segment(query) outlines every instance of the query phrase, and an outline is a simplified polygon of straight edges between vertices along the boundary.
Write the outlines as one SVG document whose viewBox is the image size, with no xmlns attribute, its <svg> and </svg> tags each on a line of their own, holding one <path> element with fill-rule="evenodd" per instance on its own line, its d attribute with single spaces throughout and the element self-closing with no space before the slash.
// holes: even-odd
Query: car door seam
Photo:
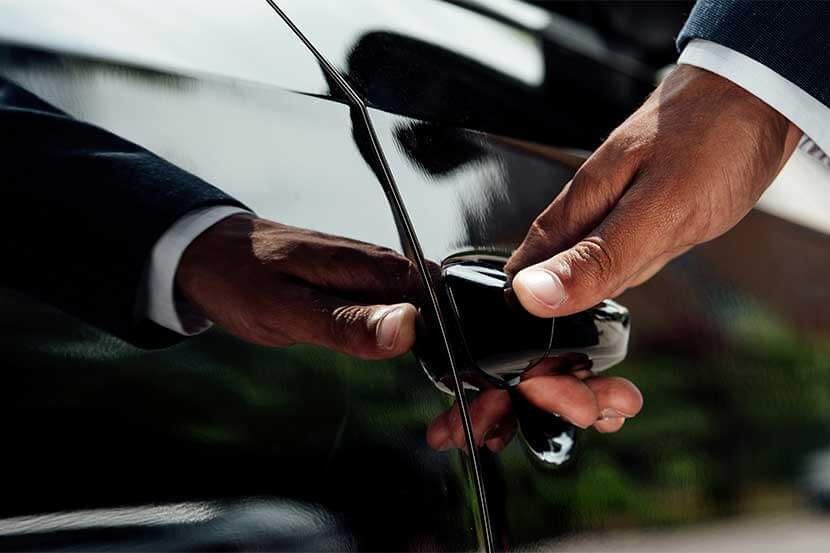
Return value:
<svg viewBox="0 0 830 553">
<path fill-rule="evenodd" d="M 341 74 L 318 50 L 273 0 L 265 0 L 283 20 L 318 60 L 326 74 L 335 81 L 354 108 L 359 111 L 363 128 L 369 137 L 376 160 L 379 164 L 385 181 L 381 183 L 393 209 L 401 220 L 406 240 L 413 249 L 416 263 L 427 288 L 428 293 L 451 370 L 456 397 L 458 403 L 473 475 L 473 479 L 485 540 L 485 549 L 487 553 L 494 553 L 495 544 L 483 480 L 483 473 L 477 449 L 473 439 L 473 430 L 463 386 L 449 340 L 432 275 L 428 269 L 422 249 L 414 231 L 414 227 L 404 205 L 387 160 L 382 150 L 373 125 L 369 116 L 367 105 Z"/>
</svg>

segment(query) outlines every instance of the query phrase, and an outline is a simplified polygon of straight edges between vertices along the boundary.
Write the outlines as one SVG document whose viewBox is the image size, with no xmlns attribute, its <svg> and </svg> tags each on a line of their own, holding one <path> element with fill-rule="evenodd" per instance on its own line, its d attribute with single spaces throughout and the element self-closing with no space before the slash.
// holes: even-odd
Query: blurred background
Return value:
<svg viewBox="0 0 830 553">
<path fill-rule="evenodd" d="M 501 540 L 515 549 L 582 551 L 826 551 L 830 536 L 830 165 L 806 139 L 755 210 L 729 233 L 674 261 L 651 281 L 618 299 L 633 313 L 630 357 L 613 371 L 636 382 L 646 398 L 643 412 L 615 436 L 583 431 L 574 461 L 555 470 L 538 465 L 517 438 L 499 456 L 482 451 L 490 506 Z M 431 388 L 412 354 L 393 361 L 363 362 L 306 345 L 274 350 L 242 343 L 217 329 L 164 351 L 142 352 L 9 290 L 0 297 L 0 343 L 10 366 L 0 394 L 6 407 L 28 408 L 3 422 L 13 475 L 35 460 L 69 458 L 88 466 L 80 472 L 66 463 L 45 474 L 36 493 L 25 479 L 13 483 L 1 510 L 20 534 L 20 516 L 114 504 L 262 496 L 289 497 L 324 507 L 368 550 L 390 545 L 416 550 L 473 549 L 477 528 L 474 492 L 462 454 L 430 451 L 423 439 L 427 424 L 451 402 Z M 277 3 L 365 99 L 427 256 L 437 261 L 469 247 L 508 250 L 520 242 L 531 220 L 568 180 L 580 158 L 637 107 L 677 57 L 674 41 L 692 2 L 531 2 L 500 0 L 314 2 L 289 0 Z M 67 83 L 76 109 L 215 182 L 245 173 L 230 191 L 274 219 L 398 247 L 396 229 L 379 193 L 335 88 L 303 54 L 271 60 L 263 53 L 292 52 L 294 38 L 269 11 L 236 12 L 229 31 L 225 7 L 175 0 L 169 13 L 199 14 L 198 34 L 166 43 L 161 32 L 142 57 L 172 72 L 189 66 L 198 77 L 180 77 L 111 65 L 122 53 L 90 61 L 102 52 L 94 41 L 65 57 L 25 50 L 23 9 L 1 23 L 3 72 L 47 95 Z M 160 455 L 168 465 L 151 485 L 126 477 L 97 482 L 97 463 L 130 463 Z M 331 168 L 358 167 L 361 171 L 328 173 L 314 156 L 290 162 L 272 155 L 289 144 L 328 149 Z M 37 15 L 30 20 L 60 50 L 64 23 Z M 337 217 L 351 196 L 375 201 L 361 217 Z M 273 187 L 272 175 L 299 175 L 296 194 Z M 335 178 L 366 185 L 358 191 L 324 194 Z M 152 13 L 141 24 L 163 28 L 175 19 Z M 267 41 L 242 40 L 249 23 Z M 105 13 L 90 3 L 80 21 Z M 198 459 L 208 476 L 177 460 Z M 203 43 L 202 53 L 188 59 L 191 45 Z"/>
</svg>

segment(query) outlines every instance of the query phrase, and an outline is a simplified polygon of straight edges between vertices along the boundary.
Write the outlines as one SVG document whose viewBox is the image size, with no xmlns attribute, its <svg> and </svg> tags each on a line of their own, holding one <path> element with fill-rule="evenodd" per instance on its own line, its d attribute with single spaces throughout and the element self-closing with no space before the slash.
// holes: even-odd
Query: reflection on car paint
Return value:
<svg viewBox="0 0 830 553">
<path fill-rule="evenodd" d="M 591 309 L 568 316 L 546 319 L 530 315 L 519 304 L 509 286 L 509 277 L 501 270 L 507 259 L 491 255 L 467 254 L 446 259 L 442 271 L 441 296 L 445 312 L 452 316 L 454 325 L 453 341 L 459 358 L 467 360 L 462 375 L 466 385 L 472 389 L 514 386 L 528 377 L 579 370 L 591 370 L 595 375 L 624 360 L 626 352 L 630 323 L 628 310 L 609 299 Z M 445 383 L 448 378 L 440 362 L 431 358 L 431 350 L 423 348 L 421 358 L 425 370 L 436 383 Z M 555 361 L 541 364 L 542 360 Z"/>
<path fill-rule="evenodd" d="M 467 254 L 446 259 L 442 272 L 442 312 L 453 318 L 452 343 L 456 349 L 456 358 L 461 360 L 461 376 L 465 387 L 474 390 L 501 388 L 510 390 L 509 412 L 501 413 L 504 420 L 515 417 L 524 442 L 536 459 L 545 464 L 557 466 L 572 458 L 575 430 L 571 424 L 530 404 L 515 388 L 519 383 L 538 377 L 587 370 L 597 374 L 624 360 L 628 341 L 629 317 L 626 309 L 610 300 L 586 311 L 554 319 L 545 319 L 532 316 L 519 305 L 509 286 L 509 279 L 502 269 L 507 259 L 492 255 Z M 450 393 L 450 376 L 430 348 L 431 342 L 426 339 L 415 350 L 424 369 L 439 389 Z M 488 399 L 483 396 L 476 400 L 480 409 Z"/>
<path fill-rule="evenodd" d="M 805 456 L 830 444 L 830 411 L 823 400 L 830 375 L 827 309 L 830 256 L 827 236 L 754 210 L 728 234 L 676 260 L 649 282 L 619 298 L 637 318 L 629 356 L 614 372 L 641 385 L 645 400 L 644 411 L 613 437 L 589 431 L 579 435 L 579 452 L 555 472 L 545 471 L 522 440 L 515 440 L 491 462 L 483 451 L 491 506 L 500 504 L 504 519 L 493 521 L 500 534 L 514 543 L 553 542 L 567 535 L 588 536 L 610 527 L 642 533 L 655 526 L 697 524 L 736 513 L 746 517 L 776 509 L 797 510 L 810 496 L 801 478 Z M 369 110 L 426 254 L 434 260 L 471 252 L 508 252 L 520 241 L 533 220 L 570 179 L 576 168 L 571 152 L 406 117 L 378 110 Z M 790 263 L 793 251 L 798 251 L 802 263 Z M 776 447 L 769 448 L 769 435 L 776 435 Z"/>
<path fill-rule="evenodd" d="M 215 330 L 168 353 L 146 356 L 12 293 L 4 294 L 0 338 L 8 364 L 3 389 L 5 406 L 51 406 L 60 416 L 33 415 L 6 428 L 9 473 L 22 476 L 27 459 L 60 459 L 69 451 L 91 464 L 80 473 L 58 462 L 38 475 L 42 493 L 15 477 L 8 483 L 2 506 L 8 516 L 44 511 L 43 501 L 139 505 L 208 496 L 313 496 L 346 516 L 359 548 L 474 549 L 473 508 L 459 460 L 423 448 L 422 427 L 447 404 L 426 383 L 413 358 L 375 364 L 358 362 L 312 348 L 252 349 Z M 830 444 L 830 411 L 827 404 L 830 255 L 827 236 L 755 211 L 727 235 L 674 262 L 656 278 L 621 299 L 637 317 L 630 356 L 617 372 L 640 383 L 646 395 L 646 410 L 616 437 L 585 433 L 578 459 L 553 472 L 545 471 L 516 442 L 499 455 L 482 454 L 491 513 L 500 544 L 545 549 L 571 542 L 582 548 L 599 534 L 613 537 L 596 548 L 614 549 L 639 537 L 685 526 L 692 543 L 716 521 L 807 509 L 801 485 L 805 456 Z M 523 236 L 530 222 L 570 178 L 578 163 L 515 138 L 589 150 L 642 99 L 651 86 L 598 62 L 565 56 L 555 28 L 542 41 L 544 84 L 535 87 L 479 59 L 494 43 L 466 44 L 461 51 L 426 34 L 375 26 L 333 39 L 343 48 L 323 51 L 367 98 L 373 124 L 427 257 L 436 261 L 469 249 L 509 251 Z M 34 70 L 27 84 L 71 97 L 75 109 L 226 187 L 276 219 L 400 249 L 398 230 L 368 168 L 350 140 L 347 109 L 298 97 L 135 70 L 141 63 L 107 54 L 108 59 L 130 63 L 83 73 L 77 59 L 64 57 L 50 70 Z M 102 487 L 98 462 L 116 457 L 122 467 L 150 452 L 150 461 L 138 468 L 151 473 L 163 451 L 166 474 L 141 485 L 129 478 Z M 611 11 L 602 18 L 602 4 L 555 3 L 560 10 L 587 11 L 597 22 L 652 37 L 641 21 Z M 314 39 L 355 30 L 306 2 L 296 2 L 311 14 L 297 22 Z M 272 82 L 313 95 L 330 95 L 329 85 L 310 60 L 307 84 Z M 253 63 L 288 77 L 296 74 L 290 40 L 271 63 Z M 264 457 L 268 462 L 231 471 L 214 453 Z M 422 27 L 432 25 L 439 2 L 412 2 Z M 110 407 L 116 414 L 103 419 L 76 408 Z M 348 10 L 382 13 L 387 0 L 378 1 Z M 17 3 L 43 24 L 41 4 Z M 751 547 L 759 533 L 750 531 L 731 542 Z M 206 468 L 222 478 L 199 478 L 193 467 Z M 76 22 L 76 3 L 64 2 Z M 367 502 L 365 511 L 353 504 L 356 496 Z M 32 343 L 30 332 L 39 332 L 43 343 Z"/>
<path fill-rule="evenodd" d="M 555 14 L 545 14 L 529 26 L 527 17 L 511 15 L 515 10 L 482 9 L 474 4 L 467 6 L 436 0 L 357 0 L 347 3 L 331 3 L 325 11 L 304 0 L 281 0 L 279 5 L 318 49 L 345 76 L 371 107 L 448 126 L 463 127 L 563 146 L 594 148 L 602 137 L 627 116 L 653 88 L 653 74 L 636 59 L 608 46 L 588 28 Z"/>
<path fill-rule="evenodd" d="M 80 467 L 61 465 L 37 476 L 41 493 L 33 494 L 27 477 L 8 484 L 1 507 L 5 517 L 45 516 L 57 509 L 67 513 L 206 499 L 231 503 L 256 498 L 314 504 L 344 523 L 321 549 L 415 549 L 428 546 L 462 550 L 478 549 L 475 496 L 470 493 L 470 468 L 459 455 L 434 452 L 425 444 L 424 430 L 447 401 L 427 382 L 412 356 L 390 361 L 364 362 L 313 347 L 265 348 L 242 343 L 216 328 L 162 352 L 141 352 L 11 290 L 0 290 L 2 348 L 9 363 L 3 389 L 5 407 L 30 409 L 5 432 L 7 446 L 18 451 L 6 468 L 14 474 L 27 475 L 40 459 L 62 459 L 69 452 Z M 352 135 L 351 110 L 338 101 L 222 78 L 198 78 L 14 46 L 3 46 L 0 71 L 72 115 L 131 139 L 230 193 L 269 219 L 401 250 L 401 237 L 380 184 Z M 158 533 L 137 525 L 81 536 L 57 528 L 74 520 L 72 514 L 51 519 L 57 529 L 35 534 L 0 537 L 10 550 L 43 549 L 45 543 L 86 545 L 112 549 L 124 541 L 151 549 L 186 548 L 251 548 L 260 543 L 248 517 L 234 518 L 203 543 L 200 525 L 172 524 L 170 528 L 182 541 L 157 541 Z M 125 471 L 141 470 L 148 478 L 102 481 L 97 464 L 115 457 Z M 275 537 L 289 519 L 270 509 L 265 519 Z"/>
</svg>

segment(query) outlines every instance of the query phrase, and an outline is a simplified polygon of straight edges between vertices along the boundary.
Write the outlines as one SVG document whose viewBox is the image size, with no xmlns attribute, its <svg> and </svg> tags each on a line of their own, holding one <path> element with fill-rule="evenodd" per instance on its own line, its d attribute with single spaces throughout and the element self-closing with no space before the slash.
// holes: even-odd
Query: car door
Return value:
<svg viewBox="0 0 830 553">
<path fill-rule="evenodd" d="M 640 383 L 646 397 L 646 410 L 615 437 L 581 433 L 569 463 L 554 468 L 538 461 L 519 436 L 499 455 L 474 450 L 475 472 L 455 453 L 433 453 L 417 440 L 430 419 L 449 405 L 434 393 L 412 358 L 396 363 L 361 363 L 311 348 L 267 351 L 242 345 L 216 331 L 159 355 L 136 352 L 18 297 L 7 301 L 4 350 L 17 368 L 6 390 L 8 405 L 53 406 L 55 411 L 6 424 L 18 472 L 52 461 L 32 493 L 31 478 L 17 479 L 5 507 L 8 549 L 59 547 L 82 536 L 111 548 L 113 543 L 201 548 L 230 540 L 241 548 L 285 543 L 275 529 L 302 529 L 301 537 L 284 547 L 434 548 L 558 548 L 562 550 L 660 550 L 754 548 L 760 540 L 772 547 L 824 550 L 824 522 L 808 505 L 826 503 L 827 385 L 827 235 L 821 226 L 780 210 L 789 220 L 755 211 L 728 235 L 678 260 L 651 282 L 621 298 L 634 318 L 630 359 L 615 371 Z M 202 126 L 182 126 L 175 115 L 205 94 L 191 79 L 135 115 L 92 94 L 103 78 L 80 79 L 77 62 L 102 53 L 95 44 L 74 44 L 60 83 L 84 80 L 82 89 L 55 85 L 49 71 L 33 71 L 26 83 L 44 96 L 65 89 L 78 99 L 96 99 L 123 132 L 231 191 L 271 217 L 404 250 L 397 219 L 384 209 L 385 195 L 333 196 L 332 179 L 371 182 L 386 193 L 391 178 L 425 258 L 437 261 L 469 252 L 509 254 L 533 218 L 566 182 L 588 150 L 641 100 L 652 84 L 638 62 L 612 55 L 590 28 L 514 2 L 282 2 L 277 5 L 364 104 L 381 156 L 366 156 L 366 141 L 354 141 L 352 113 L 333 124 L 284 89 L 337 98 L 331 72 L 315 73 L 318 61 L 301 55 L 260 59 L 263 52 L 286 52 L 299 44 L 288 39 L 269 48 L 250 48 L 221 67 L 234 81 L 219 79 L 237 100 L 263 88 L 287 102 L 285 111 L 258 106 L 246 120 L 241 100 L 199 107 L 192 118 Z M 279 193 L 280 188 L 248 175 L 243 186 L 216 168 L 241 153 L 214 146 L 181 150 L 212 135 L 203 120 L 249 121 L 227 141 L 249 147 L 248 130 L 291 115 L 348 137 L 369 173 L 351 174 L 329 157 L 286 161 L 268 149 L 269 168 L 276 172 L 291 162 L 315 193 Z M 210 42 L 192 51 L 210 54 L 207 62 L 184 57 L 146 62 L 150 45 L 107 71 L 140 93 L 134 68 L 159 65 L 167 71 L 142 77 L 160 86 L 190 64 L 209 83 L 227 43 Z M 6 25 L 4 32 L 18 46 L 9 76 L 24 81 L 19 71 L 55 48 L 61 29 L 48 28 L 41 48 L 20 53 L 19 44 L 31 44 L 21 25 Z M 306 396 L 268 411 L 261 405 L 288 381 L 300 389 L 310 374 L 319 385 L 317 410 L 305 409 Z M 305 436 L 340 436 L 335 452 L 352 449 L 346 464 L 321 462 L 322 445 Z M 73 408 L 82 405 L 124 407 L 108 418 Z M 339 221 L 345 204 L 362 214 L 360 223 Z M 270 433 L 289 417 L 300 436 Z M 203 381 L 241 374 L 236 387 Z M 183 10 L 206 30 L 211 17 Z M 169 101 L 175 109 L 135 122 Z M 322 366 L 348 366 L 337 381 Z M 268 20 L 261 11 L 236 28 Z M 311 59 L 304 72 L 285 61 Z M 386 233 L 363 226 L 385 220 Z M 486 502 L 475 496 L 475 484 L 483 485 Z M 820 176 L 810 164 L 794 169 Z M 171 534 L 197 541 L 170 542 Z M 137 474 L 155 475 L 148 486 Z M 101 467 L 120 469 L 112 478 Z M 31 330 L 47 337 L 32 342 Z"/>
<path fill-rule="evenodd" d="M 825 550 L 828 532 L 818 507 L 827 502 L 828 380 L 828 228 L 814 206 L 827 205 L 828 195 L 809 183 L 827 182 L 827 172 L 806 141 L 757 209 L 726 235 L 679 258 L 650 282 L 621 296 L 633 319 L 630 358 L 614 370 L 640 384 L 645 397 L 644 411 L 615 436 L 580 431 L 569 462 L 555 466 L 540 461 L 519 437 L 498 455 L 480 447 L 476 455 L 486 493 L 488 518 L 495 548 L 610 551 L 755 550 L 762 544 L 776 550 Z M 402 2 L 374 1 L 323 4 L 284 0 L 277 3 L 317 49 L 361 95 L 425 256 L 440 263 L 459 255 L 482 254 L 510 255 L 534 218 L 561 189 L 590 150 L 644 98 L 658 77 L 645 61 L 613 52 L 601 34 L 587 25 L 521 2 L 436 1 Z M 471 391 L 468 402 L 474 412 L 477 394 Z"/>
<path fill-rule="evenodd" d="M 8 550 L 84 549 L 171 550 L 475 550 L 486 546 L 475 472 L 464 454 L 430 450 L 423 436 L 430 421 L 449 406 L 450 396 L 435 389 L 412 354 L 390 361 L 363 361 L 310 345 L 269 348 L 244 343 L 215 327 L 165 350 L 142 351 L 15 291 L 3 288 L 0 331 L 6 378 L 3 387 L 6 486 L 0 506 L 0 548 Z M 45 4 L 0 2 L 0 74 L 70 114 L 143 146 L 231 194 L 266 219 L 382 246 L 410 256 L 415 246 L 400 206 L 395 204 L 360 111 L 332 73 L 265 2 L 224 4 L 176 0 L 159 7 L 154 4 L 51 1 Z M 436 320 L 429 303 L 422 306 L 425 319 Z"/>
</svg>

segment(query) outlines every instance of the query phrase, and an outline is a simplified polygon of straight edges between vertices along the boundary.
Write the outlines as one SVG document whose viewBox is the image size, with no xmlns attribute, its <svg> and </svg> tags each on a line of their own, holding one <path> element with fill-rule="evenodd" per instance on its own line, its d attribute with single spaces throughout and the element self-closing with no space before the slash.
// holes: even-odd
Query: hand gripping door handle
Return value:
<svg viewBox="0 0 830 553">
<path fill-rule="evenodd" d="M 444 313 L 452 316 L 455 322 L 451 337 L 459 359 L 466 360 L 461 374 L 466 388 L 477 390 L 500 387 L 510 391 L 513 408 L 526 444 L 535 457 L 543 463 L 558 465 L 567 460 L 574 443 L 574 428 L 553 414 L 542 412 L 526 402 L 514 387 L 524 379 L 546 374 L 560 374 L 584 369 L 597 374 L 624 360 L 627 351 L 630 323 L 628 310 L 609 299 L 588 310 L 556 319 L 542 319 L 529 314 L 519 304 L 511 290 L 509 277 L 502 270 L 507 258 L 474 254 L 454 257 L 445 261 L 442 268 L 441 300 Z M 449 377 L 424 349 L 418 349 L 419 359 L 432 380 L 444 391 L 449 391 L 443 383 Z"/>
</svg>

